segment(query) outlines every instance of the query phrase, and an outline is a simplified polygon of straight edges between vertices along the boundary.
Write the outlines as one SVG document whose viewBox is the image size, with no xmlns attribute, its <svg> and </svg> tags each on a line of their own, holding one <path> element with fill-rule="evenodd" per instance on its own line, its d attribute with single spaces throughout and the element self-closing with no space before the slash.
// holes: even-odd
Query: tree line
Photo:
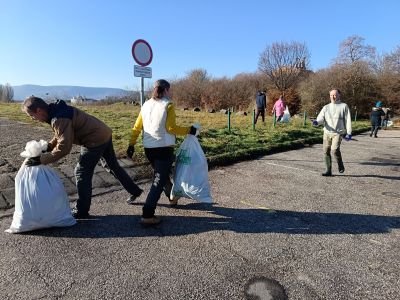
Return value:
<svg viewBox="0 0 400 300">
<path fill-rule="evenodd" d="M 0 84 L 0 102 L 12 102 L 14 97 L 14 93 L 13 89 L 11 85 L 7 83 L 7 84 L 4 85 Z"/>
<path fill-rule="evenodd" d="M 172 91 L 174 101 L 178 107 L 199 107 L 207 110 L 212 109 L 216 110 L 231 108 L 238 110 L 252 110 L 254 106 L 255 95 L 258 90 L 267 90 L 269 102 L 268 107 L 269 113 L 273 104 L 281 94 L 285 96 L 289 109 L 292 114 L 306 111 L 313 116 L 324 105 L 329 102 L 329 89 L 340 88 L 342 97 L 354 113 L 355 109 L 359 115 L 367 116 L 377 99 L 384 102 L 384 106 L 389 107 L 395 112 L 400 113 L 400 46 L 391 52 L 381 55 L 377 55 L 375 47 L 365 44 L 365 38 L 355 35 L 347 38 L 341 42 L 338 48 L 338 54 L 329 67 L 314 72 L 309 69 L 311 55 L 305 43 L 295 42 L 277 42 L 267 46 L 260 55 L 257 72 L 239 74 L 231 78 L 212 78 L 205 69 L 196 69 L 189 71 L 186 76 L 172 81 Z"/>
<path fill-rule="evenodd" d="M 268 101 L 267 108 L 270 114 L 274 102 L 283 94 L 292 115 L 306 111 L 310 115 L 315 115 L 329 100 L 329 90 L 336 88 L 341 90 L 342 98 L 349 106 L 353 112 L 357 111 L 358 115 L 367 116 L 376 101 L 382 101 L 386 107 L 390 107 L 394 113 L 400 113 L 400 44 L 391 52 L 380 55 L 376 54 L 376 48 L 365 43 L 365 39 L 355 34 L 342 41 L 338 47 L 338 55 L 327 68 L 320 69 L 314 72 L 309 69 L 311 55 L 305 43 L 297 42 L 276 42 L 266 46 L 260 55 L 258 61 L 258 71 L 251 73 L 242 73 L 232 77 L 213 78 L 205 69 L 200 68 L 189 71 L 185 77 L 171 80 L 172 90 L 172 97 L 177 107 L 184 108 L 191 108 L 198 107 L 204 110 L 217 110 L 231 108 L 235 110 L 253 111 L 257 91 L 267 90 Z M 0 85 L 0 102 L 9 102 L 13 100 L 14 95 L 12 87 L 8 84 Z M 123 98 L 108 97 L 103 103 L 112 103 L 120 101 L 139 103 L 139 92 L 133 92 Z M 148 98 L 152 92 L 147 91 Z"/>
</svg>

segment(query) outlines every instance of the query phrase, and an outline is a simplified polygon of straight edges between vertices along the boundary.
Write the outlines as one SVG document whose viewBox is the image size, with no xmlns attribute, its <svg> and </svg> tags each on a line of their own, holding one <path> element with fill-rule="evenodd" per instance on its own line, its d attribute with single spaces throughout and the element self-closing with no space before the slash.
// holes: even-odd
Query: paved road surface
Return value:
<svg viewBox="0 0 400 300">
<path fill-rule="evenodd" d="M 163 223 L 155 228 L 143 228 L 138 224 L 145 195 L 141 197 L 137 205 L 129 206 L 124 202 L 128 194 L 122 189 L 94 197 L 91 212 L 94 218 L 81 221 L 71 228 L 42 230 L 20 235 L 0 234 L 0 299 L 246 299 L 246 295 L 259 295 L 266 299 L 283 299 L 273 284 L 280 283 L 289 299 L 399 299 L 400 291 L 400 189 L 400 131 L 382 131 L 378 140 L 365 135 L 356 136 L 354 141 L 343 143 L 342 151 L 346 169 L 345 174 L 327 178 L 319 176 L 323 170 L 322 145 L 261 157 L 256 160 L 216 169 L 210 172 L 210 181 L 215 204 L 211 206 L 183 199 L 177 209 L 169 208 L 166 197 L 161 199 L 157 214 L 163 217 Z M 0 221 L 0 233 L 9 227 L 12 217 L 2 217 Z M 142 187 L 149 191 L 148 183 Z"/>
</svg>

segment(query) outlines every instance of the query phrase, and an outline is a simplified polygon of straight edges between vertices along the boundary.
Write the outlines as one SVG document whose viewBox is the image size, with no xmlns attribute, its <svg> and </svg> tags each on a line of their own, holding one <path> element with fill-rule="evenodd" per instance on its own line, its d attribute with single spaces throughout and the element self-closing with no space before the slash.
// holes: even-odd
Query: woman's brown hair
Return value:
<svg viewBox="0 0 400 300">
<path fill-rule="evenodd" d="M 159 79 L 161 80 L 157 80 L 154 84 L 153 95 L 151 96 L 155 99 L 161 99 L 164 95 L 165 91 L 170 89 L 170 85 L 169 82 L 163 79 Z"/>
</svg>

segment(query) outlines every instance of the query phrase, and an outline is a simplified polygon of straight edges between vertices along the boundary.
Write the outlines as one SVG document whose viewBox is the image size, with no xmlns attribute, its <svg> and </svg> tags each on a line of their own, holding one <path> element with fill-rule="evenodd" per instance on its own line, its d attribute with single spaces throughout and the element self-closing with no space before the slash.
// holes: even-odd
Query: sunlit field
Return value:
<svg viewBox="0 0 400 300">
<path fill-rule="evenodd" d="M 264 125 L 259 118 L 254 131 L 252 124 L 252 112 L 245 116 L 239 116 L 232 112 L 230 121 L 231 131 L 228 130 L 228 115 L 219 113 L 196 112 L 177 109 L 176 113 L 177 117 L 176 121 L 179 126 L 189 126 L 198 122 L 201 126 L 200 143 L 209 161 L 215 164 L 223 164 L 230 161 L 235 161 L 268 153 L 270 151 L 276 151 L 288 149 L 304 144 L 318 143 L 322 141 L 322 127 L 315 128 L 311 126 L 310 119 L 306 119 L 306 126 L 302 117 L 296 118 L 292 117 L 289 123 L 277 124 L 274 128 L 272 117 L 268 116 Z M 79 108 L 97 117 L 113 129 L 113 139 L 116 152 L 119 157 L 123 157 L 129 141 L 131 130 L 138 115 L 140 107 L 121 103 L 104 106 L 79 106 Z M 50 125 L 33 121 L 26 114 L 21 111 L 21 104 L 16 103 L 6 104 L 2 103 L 0 107 L 0 118 L 6 118 L 45 127 Z M 369 121 L 358 121 L 353 123 L 353 133 L 369 130 Z M 140 137 L 137 145 L 134 159 L 138 162 L 145 161 Z M 181 143 L 184 137 L 178 137 L 177 142 Z"/>
</svg>

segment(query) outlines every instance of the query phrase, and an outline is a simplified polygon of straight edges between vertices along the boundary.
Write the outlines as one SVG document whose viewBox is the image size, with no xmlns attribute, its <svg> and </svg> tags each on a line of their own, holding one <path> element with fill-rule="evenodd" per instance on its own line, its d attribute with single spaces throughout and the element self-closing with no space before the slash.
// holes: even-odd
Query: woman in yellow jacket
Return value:
<svg viewBox="0 0 400 300">
<path fill-rule="evenodd" d="M 169 176 L 174 158 L 175 135 L 196 134 L 196 128 L 192 126 L 190 127 L 181 127 L 176 125 L 176 118 L 174 106 L 169 98 L 170 85 L 165 79 L 155 81 L 152 98 L 146 101 L 143 105 L 133 128 L 131 137 L 127 151 L 127 156 L 132 157 L 134 152 L 134 146 L 140 133 L 143 131 L 143 145 L 145 154 L 153 168 L 154 172 L 153 181 L 144 205 L 141 223 L 145 225 L 152 225 L 160 223 L 160 218 L 155 215 L 155 211 L 158 201 L 163 190 L 169 199 L 172 186 Z M 176 201 L 171 202 L 172 205 L 177 205 Z"/>
</svg>

